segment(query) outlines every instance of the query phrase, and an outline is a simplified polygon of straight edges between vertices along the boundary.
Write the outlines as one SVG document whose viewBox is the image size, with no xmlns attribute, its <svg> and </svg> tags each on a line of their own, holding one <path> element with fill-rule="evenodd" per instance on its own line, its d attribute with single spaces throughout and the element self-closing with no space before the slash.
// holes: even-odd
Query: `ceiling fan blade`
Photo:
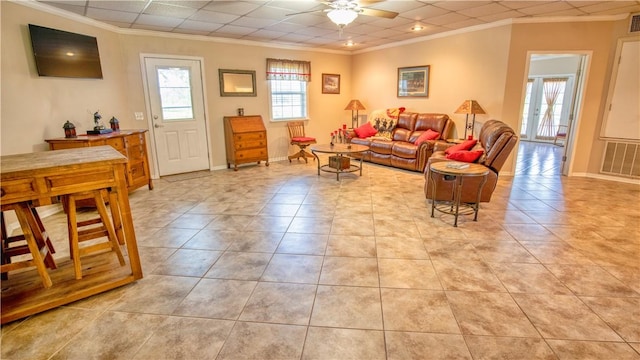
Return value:
<svg viewBox="0 0 640 360">
<path fill-rule="evenodd" d="M 296 15 L 312 13 L 319 12 L 325 12 L 326 10 L 327 9 L 322 9 L 320 10 L 312 10 L 299 12 L 287 14 L 284 15 L 287 16 L 292 16 Z"/>
<path fill-rule="evenodd" d="M 384 10 L 380 10 L 367 8 L 361 8 L 361 10 L 360 14 L 370 16 L 381 17 L 390 19 L 394 19 L 398 14 L 397 12 L 388 11 Z"/>
</svg>

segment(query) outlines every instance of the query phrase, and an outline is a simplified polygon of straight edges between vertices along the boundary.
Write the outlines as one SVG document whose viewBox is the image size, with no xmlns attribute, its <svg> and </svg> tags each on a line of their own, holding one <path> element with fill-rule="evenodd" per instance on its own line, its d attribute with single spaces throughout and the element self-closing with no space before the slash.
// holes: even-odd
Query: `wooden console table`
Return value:
<svg viewBox="0 0 640 360">
<path fill-rule="evenodd" d="M 73 274 L 73 264 L 70 260 L 59 261 L 57 270 L 48 270 L 54 286 L 45 290 L 36 269 L 9 273 L 9 280 L 2 280 L 1 305 L 1 320 L 2 324 L 100 293 L 132 282 L 143 277 L 128 197 L 126 174 L 127 158 L 110 146 L 98 146 L 6 156 L 0 156 L 0 203 L 4 205 L 31 201 L 38 205 L 51 204 L 52 198 L 62 195 L 91 190 L 109 188 L 117 194 L 127 250 L 126 264 L 123 268 L 111 253 L 96 255 L 91 267 L 81 280 L 76 280 Z"/>
</svg>

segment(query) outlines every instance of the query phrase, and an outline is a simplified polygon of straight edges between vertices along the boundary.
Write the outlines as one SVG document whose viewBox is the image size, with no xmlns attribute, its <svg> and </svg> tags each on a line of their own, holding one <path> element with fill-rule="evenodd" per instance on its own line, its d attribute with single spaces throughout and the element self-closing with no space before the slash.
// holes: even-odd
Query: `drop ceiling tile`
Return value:
<svg viewBox="0 0 640 360">
<path fill-rule="evenodd" d="M 137 18 L 138 14 L 129 12 L 116 11 L 112 10 L 104 9 L 91 8 L 87 8 L 87 16 L 93 19 L 101 21 L 110 21 L 117 22 L 132 23 Z"/>
<path fill-rule="evenodd" d="M 191 20 L 227 24 L 237 19 L 239 16 L 235 15 L 216 12 L 204 10 L 200 10 L 188 18 Z"/>
<path fill-rule="evenodd" d="M 631 5 L 633 6 L 629 6 L 622 8 L 613 9 L 601 11 L 593 13 L 595 15 L 615 15 L 623 13 L 635 13 L 640 12 L 640 5 Z"/>
<path fill-rule="evenodd" d="M 313 38 L 313 36 L 305 35 L 294 33 L 288 33 L 278 38 L 278 40 L 282 40 L 294 42 L 298 43 L 303 42 L 305 42 Z"/>
<path fill-rule="evenodd" d="M 296 12 L 318 10 L 322 10 L 330 8 L 324 5 L 317 1 L 305 1 L 277 0 L 275 1 L 268 1 L 268 7 L 278 8 L 284 10 Z"/>
<path fill-rule="evenodd" d="M 421 20 L 443 15 L 449 13 L 449 10 L 430 5 L 427 6 L 423 7 L 410 11 L 404 12 L 398 16 L 400 17 L 415 20 Z"/>
<path fill-rule="evenodd" d="M 463 28 L 468 27 L 484 24 L 484 22 L 480 20 L 473 18 L 467 20 L 459 22 L 455 22 L 443 25 L 443 27 L 451 29 L 459 29 Z"/>
<path fill-rule="evenodd" d="M 278 21 L 273 19 L 258 18 L 245 16 L 241 16 L 241 17 L 237 19 L 231 23 L 233 25 L 249 27 L 259 29 L 257 28 L 262 28 L 270 26 L 278 23 Z"/>
<path fill-rule="evenodd" d="M 279 20 L 283 20 L 288 17 L 285 15 L 291 12 L 280 8 L 278 8 L 267 6 L 262 6 L 248 13 L 253 17 L 258 17 L 262 18 Z"/>
<path fill-rule="evenodd" d="M 202 32 L 211 32 L 221 28 L 224 24 L 220 24 L 208 22 L 195 21 L 191 20 L 186 20 L 175 29 L 178 30 L 190 30 Z"/>
<path fill-rule="evenodd" d="M 523 16 L 525 15 L 515 10 L 511 10 L 509 11 L 505 11 L 505 12 L 488 15 L 477 18 L 488 23 L 502 20 L 512 18 L 518 18 Z"/>
<path fill-rule="evenodd" d="M 452 12 L 444 15 L 439 16 L 423 20 L 427 23 L 435 25 L 439 25 L 443 26 L 450 23 L 463 21 L 467 19 L 468 19 L 468 17 L 457 13 Z"/>
<path fill-rule="evenodd" d="M 154 3 L 161 4 L 173 5 L 191 8 L 196 9 L 200 9 L 209 3 L 210 3 L 210 1 L 204 0 L 153 0 Z"/>
<path fill-rule="evenodd" d="M 299 14 L 292 16 L 285 16 L 285 22 L 303 25 L 306 26 L 314 26 L 327 21 L 326 15 L 322 14 L 320 16 L 316 14 Z"/>
<path fill-rule="evenodd" d="M 490 1 L 441 1 L 432 3 L 432 5 L 440 8 L 452 11 L 457 11 L 461 10 L 470 9 L 490 4 L 493 3 Z"/>
<path fill-rule="evenodd" d="M 564 2 L 556 1 L 558 2 L 545 3 L 535 6 L 527 7 L 518 10 L 521 12 L 528 15 L 545 15 L 551 13 L 555 11 L 562 11 L 567 10 L 573 8 L 572 6 Z"/>
<path fill-rule="evenodd" d="M 154 31 L 165 32 L 170 32 L 174 29 L 172 28 L 152 25 L 142 24 L 133 24 L 130 28 L 137 29 L 150 30 Z"/>
<path fill-rule="evenodd" d="M 322 36 L 327 36 L 331 34 L 337 34 L 338 32 L 337 28 L 335 29 L 330 29 L 315 27 L 306 27 L 298 30 L 297 33 L 304 35 L 315 36 L 313 37 Z"/>
<path fill-rule="evenodd" d="M 63 5 L 80 6 L 86 6 L 87 2 L 86 0 L 71 0 L 67 1 L 61 0 L 44 0 L 41 2 L 48 4 L 59 4 Z"/>
<path fill-rule="evenodd" d="M 115 21 L 101 21 L 107 24 L 121 28 L 129 28 L 133 25 L 130 23 L 121 22 Z"/>
<path fill-rule="evenodd" d="M 97 8 L 113 10 L 139 13 L 143 11 L 143 10 L 147 4 L 146 0 L 117 1 L 116 1 L 90 0 L 88 2 L 88 6 Z"/>
<path fill-rule="evenodd" d="M 55 8 L 67 11 L 84 16 L 85 12 L 85 6 L 83 5 L 74 5 L 59 3 L 44 3 L 46 4 L 54 8 Z"/>
<path fill-rule="evenodd" d="M 255 29 L 251 28 L 237 26 L 231 25 L 226 25 L 217 30 L 218 33 L 225 34 L 247 35 L 252 33 L 255 32 Z"/>
<path fill-rule="evenodd" d="M 512 9 L 520 9 L 529 7 L 536 6 L 543 4 L 554 2 L 555 1 L 501 1 L 500 3 L 504 6 L 509 8 Z"/>
<path fill-rule="evenodd" d="M 405 18 L 397 17 L 396 18 L 392 20 L 386 19 L 378 19 L 368 23 L 370 25 L 379 27 L 384 28 L 393 28 L 401 26 L 405 26 L 416 23 L 415 22 L 415 20 Z"/>
<path fill-rule="evenodd" d="M 197 12 L 197 10 L 192 8 L 167 4 L 153 2 L 145 9 L 144 14 L 148 14 L 153 15 L 180 18 L 185 19 Z"/>
<path fill-rule="evenodd" d="M 367 24 L 351 24 L 349 25 L 343 29 L 343 32 L 349 34 L 368 34 L 376 32 L 383 30 L 383 28 L 378 27 L 369 25 Z"/>
<path fill-rule="evenodd" d="M 286 35 L 286 33 L 261 29 L 249 34 L 252 36 L 250 37 L 255 37 L 265 39 L 269 39 L 269 40 L 273 39 L 277 39 L 285 35 Z"/>
<path fill-rule="evenodd" d="M 581 11 L 582 10 L 588 13 L 597 13 L 610 10 L 615 10 L 623 8 L 630 7 L 640 8 L 639 2 L 631 1 L 608 1 L 606 2 L 596 2 L 598 3 L 590 2 L 580 2 L 585 4 L 579 7 Z M 570 4 L 575 5 L 574 2 L 570 2 Z"/>
<path fill-rule="evenodd" d="M 219 2 L 213 1 L 201 9 L 204 10 L 213 11 L 228 14 L 239 15 L 243 15 L 248 13 L 256 9 L 262 5 L 258 2 L 234 1 L 223 1 Z"/>
<path fill-rule="evenodd" d="M 157 26 L 155 27 L 173 28 L 177 26 L 185 20 L 181 18 L 174 18 L 163 16 L 151 15 L 145 14 L 141 14 L 138 18 L 135 23 L 137 24 L 144 25 Z"/>
<path fill-rule="evenodd" d="M 482 6 L 459 10 L 458 13 L 471 17 L 475 18 L 488 15 L 505 12 L 509 10 L 509 9 L 497 3 L 493 3 Z"/>
<path fill-rule="evenodd" d="M 280 22 L 267 27 L 266 28 L 266 29 L 276 31 L 280 31 L 289 33 L 298 32 L 305 28 L 306 27 L 302 25 L 285 22 Z"/>
<path fill-rule="evenodd" d="M 400 13 L 401 12 L 405 12 L 413 10 L 427 6 L 427 4 L 417 1 L 381 1 L 381 2 L 368 5 L 363 7 L 381 10 L 391 11 Z"/>
</svg>

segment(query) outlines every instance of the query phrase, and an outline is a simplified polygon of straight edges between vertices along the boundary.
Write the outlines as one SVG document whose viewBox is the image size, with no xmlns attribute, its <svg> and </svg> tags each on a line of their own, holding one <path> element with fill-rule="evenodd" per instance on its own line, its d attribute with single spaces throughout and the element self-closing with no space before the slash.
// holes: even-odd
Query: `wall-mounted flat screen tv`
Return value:
<svg viewBox="0 0 640 360">
<path fill-rule="evenodd" d="M 95 37 L 58 30 L 40 26 L 29 24 L 29 29 L 37 70 L 40 76 L 80 78 L 92 78 L 103 79 L 97 42 Z"/>
</svg>

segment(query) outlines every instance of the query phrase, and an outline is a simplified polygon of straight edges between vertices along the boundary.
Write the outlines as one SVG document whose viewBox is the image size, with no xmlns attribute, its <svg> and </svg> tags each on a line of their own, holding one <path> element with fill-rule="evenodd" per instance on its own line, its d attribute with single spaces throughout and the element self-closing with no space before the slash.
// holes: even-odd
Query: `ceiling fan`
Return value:
<svg viewBox="0 0 640 360">
<path fill-rule="evenodd" d="M 318 12 L 326 12 L 330 20 L 340 27 L 340 30 L 356 19 L 358 15 L 362 15 L 380 17 L 391 19 L 395 18 L 399 14 L 396 12 L 368 8 L 365 6 L 381 2 L 382 0 L 328 0 L 320 2 L 329 8 L 325 9 L 308 11 L 290 14 L 286 14 L 286 16 L 298 15 L 298 14 Z"/>
</svg>

